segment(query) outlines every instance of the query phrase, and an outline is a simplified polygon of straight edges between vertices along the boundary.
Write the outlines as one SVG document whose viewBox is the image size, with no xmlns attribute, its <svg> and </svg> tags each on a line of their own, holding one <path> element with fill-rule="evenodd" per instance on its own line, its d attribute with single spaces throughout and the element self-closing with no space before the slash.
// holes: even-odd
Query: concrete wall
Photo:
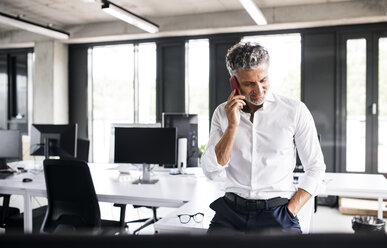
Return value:
<svg viewBox="0 0 387 248">
<path fill-rule="evenodd" d="M 36 42 L 34 47 L 35 57 L 33 88 L 33 123 L 40 124 L 67 124 L 69 119 L 68 106 L 68 46 L 57 41 L 50 40 L 46 41 Z"/>
<path fill-rule="evenodd" d="M 54 84 L 53 94 L 54 104 L 54 124 L 67 124 L 69 121 L 69 107 L 68 98 L 69 100 L 68 91 L 68 45 L 55 41 L 54 44 L 54 64 L 53 62 L 54 70 L 53 80 Z"/>
</svg>

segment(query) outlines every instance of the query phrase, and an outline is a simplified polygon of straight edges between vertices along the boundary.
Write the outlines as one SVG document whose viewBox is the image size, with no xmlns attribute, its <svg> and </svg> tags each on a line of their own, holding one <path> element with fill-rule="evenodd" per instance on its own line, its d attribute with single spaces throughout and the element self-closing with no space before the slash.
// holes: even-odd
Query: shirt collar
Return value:
<svg viewBox="0 0 387 248">
<path fill-rule="evenodd" d="M 271 103 L 275 101 L 275 99 L 271 91 L 269 89 L 266 93 L 265 100 L 262 107 L 257 111 L 262 111 Z"/>
<path fill-rule="evenodd" d="M 276 100 L 275 99 L 272 92 L 270 91 L 272 90 L 268 90 L 266 93 L 265 102 L 268 101 L 272 102 Z M 262 104 L 265 105 L 265 104 L 266 103 Z"/>
<path fill-rule="evenodd" d="M 268 106 L 266 105 L 270 102 L 274 102 L 275 100 L 275 99 L 272 92 L 269 89 L 266 93 L 265 100 L 262 107 L 256 111 L 263 111 L 265 109 L 265 105 Z M 240 110 L 241 114 L 247 117 L 250 117 L 250 113 L 247 113 L 242 110 Z"/>
</svg>

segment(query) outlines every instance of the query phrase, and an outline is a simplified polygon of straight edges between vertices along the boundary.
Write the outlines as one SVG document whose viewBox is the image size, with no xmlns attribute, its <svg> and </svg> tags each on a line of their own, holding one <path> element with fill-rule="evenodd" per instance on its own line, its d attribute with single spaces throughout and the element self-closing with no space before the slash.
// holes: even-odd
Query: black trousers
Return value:
<svg viewBox="0 0 387 248">
<path fill-rule="evenodd" d="M 302 233 L 299 223 L 298 218 L 293 216 L 287 207 L 287 204 L 265 209 L 256 210 L 250 211 L 241 209 L 236 207 L 235 204 L 225 197 L 221 197 L 210 204 L 210 208 L 216 212 L 216 213 L 211 222 L 207 233 L 231 232 L 252 233 L 260 232 L 265 233 L 285 232 L 294 233 Z"/>
</svg>

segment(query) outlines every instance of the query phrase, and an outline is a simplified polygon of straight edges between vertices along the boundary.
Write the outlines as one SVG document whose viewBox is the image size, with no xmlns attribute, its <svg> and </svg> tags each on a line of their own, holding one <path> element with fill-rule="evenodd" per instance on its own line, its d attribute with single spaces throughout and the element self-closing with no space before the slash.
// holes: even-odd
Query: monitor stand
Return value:
<svg viewBox="0 0 387 248">
<path fill-rule="evenodd" d="M 186 175 L 187 173 L 185 171 L 184 165 L 182 161 L 180 164 L 180 165 L 177 166 L 177 168 L 173 169 L 170 170 L 169 174 L 172 175 Z"/>
<path fill-rule="evenodd" d="M 51 159 L 51 156 L 54 157 L 59 157 L 59 159 L 72 159 L 75 157 L 71 155 L 70 155 L 64 151 L 59 147 L 57 143 L 54 142 L 58 141 L 55 139 L 46 137 L 45 139 L 44 137 L 44 155 L 45 159 Z M 53 154 L 55 154 L 55 155 L 51 155 Z"/>
<path fill-rule="evenodd" d="M 150 164 L 143 164 L 143 173 L 142 178 L 139 179 L 134 181 L 133 184 L 154 184 L 160 180 L 157 179 L 151 179 L 151 175 L 150 174 L 151 171 Z"/>
<path fill-rule="evenodd" d="M 44 155 L 45 159 L 49 159 L 50 158 L 49 153 L 50 155 L 50 143 L 49 145 L 50 139 L 48 138 L 44 138 Z"/>
</svg>

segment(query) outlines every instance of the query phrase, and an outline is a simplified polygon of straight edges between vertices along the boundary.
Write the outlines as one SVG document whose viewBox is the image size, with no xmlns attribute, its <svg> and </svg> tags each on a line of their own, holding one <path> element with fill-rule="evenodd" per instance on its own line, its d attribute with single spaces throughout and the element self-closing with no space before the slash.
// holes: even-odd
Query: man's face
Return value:
<svg viewBox="0 0 387 248">
<path fill-rule="evenodd" d="M 237 77 L 240 87 L 241 93 L 246 97 L 246 101 L 256 106 L 262 105 L 264 101 L 268 88 L 269 90 L 268 71 L 268 63 L 262 63 L 257 69 L 253 70 L 247 70 L 239 69 L 237 73 Z"/>
</svg>

